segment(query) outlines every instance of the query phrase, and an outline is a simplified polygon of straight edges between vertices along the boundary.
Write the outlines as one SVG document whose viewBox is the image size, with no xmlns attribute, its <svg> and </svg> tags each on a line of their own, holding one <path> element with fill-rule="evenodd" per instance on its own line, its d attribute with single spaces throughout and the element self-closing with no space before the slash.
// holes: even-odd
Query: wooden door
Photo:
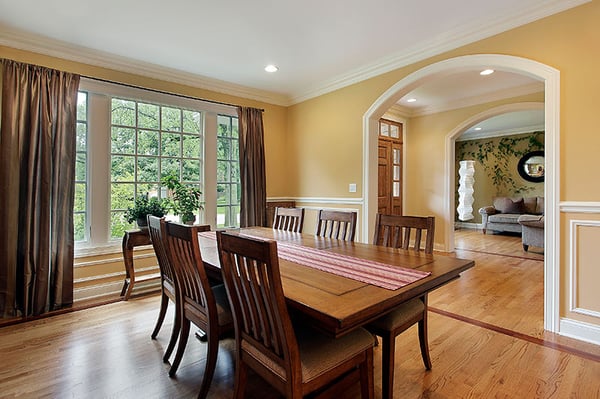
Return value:
<svg viewBox="0 0 600 399">
<path fill-rule="evenodd" d="M 381 119 L 379 123 L 378 154 L 378 213 L 389 214 L 402 215 L 402 168 L 403 150 L 402 135 L 403 127 L 401 123 Z"/>
</svg>

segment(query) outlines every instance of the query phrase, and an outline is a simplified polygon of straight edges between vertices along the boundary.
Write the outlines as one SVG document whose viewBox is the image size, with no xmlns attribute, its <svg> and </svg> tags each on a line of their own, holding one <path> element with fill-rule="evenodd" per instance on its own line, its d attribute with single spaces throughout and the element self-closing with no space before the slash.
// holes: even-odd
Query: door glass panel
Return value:
<svg viewBox="0 0 600 399">
<path fill-rule="evenodd" d="M 394 138 L 399 138 L 399 130 L 398 126 L 394 125 L 391 125 L 390 128 L 391 128 L 390 132 L 390 136 Z"/>
<path fill-rule="evenodd" d="M 393 185 L 393 196 L 395 197 L 399 197 L 400 195 L 400 182 L 394 182 Z"/>
<path fill-rule="evenodd" d="M 389 135 L 389 125 L 385 123 L 380 123 L 380 135 L 388 137 Z"/>
</svg>

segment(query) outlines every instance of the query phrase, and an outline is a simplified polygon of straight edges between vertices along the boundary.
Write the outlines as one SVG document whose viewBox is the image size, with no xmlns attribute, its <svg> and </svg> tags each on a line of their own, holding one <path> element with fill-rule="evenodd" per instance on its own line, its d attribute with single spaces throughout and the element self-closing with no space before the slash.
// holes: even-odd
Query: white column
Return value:
<svg viewBox="0 0 600 399">
<path fill-rule="evenodd" d="M 459 168 L 459 204 L 457 208 L 458 218 L 462 221 L 467 221 L 473 219 L 474 217 L 472 213 L 473 210 L 472 205 L 474 200 L 473 196 L 474 188 L 473 190 L 474 180 L 474 160 L 464 160 L 459 162 L 460 167 Z"/>
</svg>

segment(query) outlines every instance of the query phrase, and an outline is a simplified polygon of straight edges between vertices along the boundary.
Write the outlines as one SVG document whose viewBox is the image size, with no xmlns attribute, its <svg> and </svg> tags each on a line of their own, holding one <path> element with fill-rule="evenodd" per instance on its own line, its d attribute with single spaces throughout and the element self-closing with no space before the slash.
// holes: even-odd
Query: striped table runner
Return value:
<svg viewBox="0 0 600 399">
<path fill-rule="evenodd" d="M 313 248 L 286 243 L 278 242 L 278 256 L 282 259 L 309 267 L 391 290 L 395 290 L 419 280 L 429 275 L 431 273 L 422 271 L 383 263 Z M 215 231 L 198 233 L 203 237 L 216 239 Z M 247 236 L 264 240 L 265 237 Z"/>
</svg>

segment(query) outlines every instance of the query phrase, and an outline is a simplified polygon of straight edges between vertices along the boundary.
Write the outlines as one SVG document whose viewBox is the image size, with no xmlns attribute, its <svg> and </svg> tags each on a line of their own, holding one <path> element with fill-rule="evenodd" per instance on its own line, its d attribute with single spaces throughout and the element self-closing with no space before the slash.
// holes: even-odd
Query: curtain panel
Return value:
<svg viewBox="0 0 600 399">
<path fill-rule="evenodd" d="M 0 315 L 5 317 L 20 316 L 26 317 L 38 315 L 73 303 L 73 256 L 74 252 L 73 217 L 76 141 L 77 94 L 80 76 L 37 66 L 2 59 L 2 103 L 0 137 L 0 190 L 4 205 L 0 209 L 0 252 L 4 264 L 0 269 Z"/>
<path fill-rule="evenodd" d="M 241 198 L 240 205 L 240 227 L 259 226 L 263 226 L 266 222 L 266 180 L 264 146 L 264 134 L 263 127 L 262 110 L 248 107 L 238 107 L 239 129 Z"/>
</svg>

